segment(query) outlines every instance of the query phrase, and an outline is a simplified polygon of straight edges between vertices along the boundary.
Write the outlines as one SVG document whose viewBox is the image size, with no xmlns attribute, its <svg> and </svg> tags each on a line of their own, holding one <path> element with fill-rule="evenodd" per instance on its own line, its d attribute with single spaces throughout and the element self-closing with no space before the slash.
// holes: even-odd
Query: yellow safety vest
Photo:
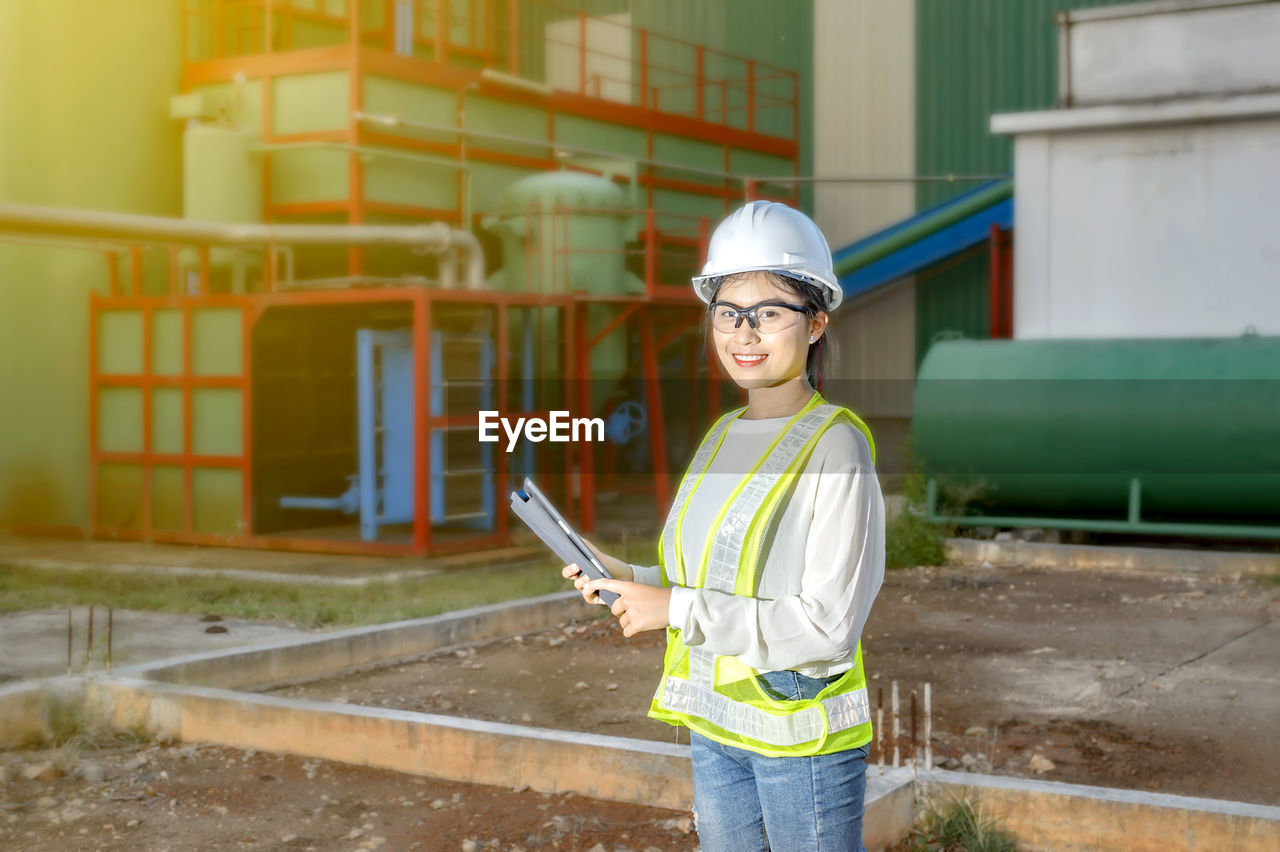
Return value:
<svg viewBox="0 0 1280 852">
<path fill-rule="evenodd" d="M 825 754 L 865 745 L 873 736 L 860 644 L 855 650 L 853 667 L 811 699 L 779 701 L 766 692 L 757 679 L 759 671 L 730 656 L 717 655 L 700 647 L 686 647 L 677 628 L 668 627 L 663 677 L 647 715 L 674 725 L 683 725 L 716 741 L 771 756 L 799 756 Z M 862 431 L 875 452 L 870 432 L 864 422 L 846 408 L 827 404 L 817 392 L 787 424 L 726 501 L 710 527 L 696 578 L 689 579 L 681 552 L 681 532 L 688 503 L 724 439 L 729 424 L 746 409 L 739 409 L 722 416 L 706 435 L 680 485 L 659 543 L 663 583 L 751 596 L 756 594 L 758 570 L 764 537 L 795 476 L 801 472 L 822 434 L 841 419 Z"/>
</svg>

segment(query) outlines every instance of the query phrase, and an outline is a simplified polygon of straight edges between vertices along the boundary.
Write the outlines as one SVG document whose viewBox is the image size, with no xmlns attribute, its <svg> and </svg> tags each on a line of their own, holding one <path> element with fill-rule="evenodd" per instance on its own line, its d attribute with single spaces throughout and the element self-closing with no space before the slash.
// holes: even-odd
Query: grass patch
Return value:
<svg viewBox="0 0 1280 852">
<path fill-rule="evenodd" d="M 373 582 L 364 586 L 327 586 L 251 581 L 211 573 L 208 577 L 172 576 L 159 572 L 64 571 L 0 566 L 0 613 L 93 604 L 98 607 L 176 613 L 215 613 L 227 617 L 279 622 L 308 627 L 333 627 L 373 624 L 429 616 L 449 611 L 572 589 L 560 575 L 559 564 L 548 560 L 533 564 L 462 569 L 425 577 L 389 582 Z"/>
<path fill-rule="evenodd" d="M 63 763 L 71 766 L 80 752 L 122 747 L 132 747 L 150 741 L 150 734 L 144 729 L 114 730 L 105 720 L 88 717 L 82 704 L 51 695 L 48 707 L 49 733 L 38 745 L 51 746 L 62 750 Z"/>
<path fill-rule="evenodd" d="M 908 505 L 886 525 L 886 567 L 890 569 L 945 565 L 946 561 L 944 540 L 953 530 L 942 525 L 928 522 L 923 516 L 927 500 L 927 478 L 915 456 L 911 438 L 906 438 L 901 451 L 904 470 L 910 471 L 903 476 L 902 491 Z"/>
<path fill-rule="evenodd" d="M 942 525 L 930 523 L 909 510 L 904 510 L 886 528 L 886 567 L 892 569 L 922 566 L 939 566 L 946 564 L 946 557 L 944 541 L 949 532 Z"/>
<path fill-rule="evenodd" d="M 1015 852 L 1017 847 L 1014 836 L 991 819 L 984 817 L 977 806 L 967 800 L 953 798 L 947 803 L 932 803 L 912 832 L 905 848 L 910 852 Z"/>
<path fill-rule="evenodd" d="M 921 463 L 916 459 L 910 437 L 902 448 L 902 462 L 907 473 L 903 476 L 902 491 L 908 507 L 886 525 L 886 567 L 891 569 L 921 566 L 940 566 L 946 564 L 945 540 L 957 534 L 957 528 L 950 524 L 933 523 L 925 519 L 928 477 Z M 966 514 L 969 506 L 980 503 L 988 487 L 985 481 L 959 480 L 948 477 L 938 477 L 938 514 L 945 517 L 958 517 Z"/>
</svg>

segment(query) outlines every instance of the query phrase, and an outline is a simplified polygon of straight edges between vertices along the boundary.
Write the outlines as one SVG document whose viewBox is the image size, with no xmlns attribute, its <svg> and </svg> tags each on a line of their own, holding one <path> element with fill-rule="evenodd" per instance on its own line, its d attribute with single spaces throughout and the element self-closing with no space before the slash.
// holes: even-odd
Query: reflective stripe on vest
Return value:
<svg viewBox="0 0 1280 852">
<path fill-rule="evenodd" d="M 778 715 L 717 693 L 713 688 L 675 677 L 667 677 L 664 683 L 662 705 L 668 709 L 704 719 L 726 730 L 742 736 L 779 746 L 794 746 L 813 741 L 825 735 L 867 723 L 871 720 L 866 688 L 860 689 L 821 699 L 821 708 L 814 706 L 786 715 Z"/>
<path fill-rule="evenodd" d="M 760 536 L 750 534 L 754 528 L 766 529 L 801 460 L 808 456 L 802 450 L 821 433 L 823 428 L 840 410 L 835 406 L 816 403 L 821 398 L 816 395 L 783 429 L 760 460 L 729 497 L 709 532 L 695 586 L 729 593 L 752 594 L 756 590 L 754 581 L 759 556 Z M 700 647 L 690 647 L 690 680 L 710 688 L 714 685 L 715 655 Z M 767 503 L 768 511 L 762 526 L 752 524 Z M 745 548 L 748 562 L 742 562 Z"/>
</svg>

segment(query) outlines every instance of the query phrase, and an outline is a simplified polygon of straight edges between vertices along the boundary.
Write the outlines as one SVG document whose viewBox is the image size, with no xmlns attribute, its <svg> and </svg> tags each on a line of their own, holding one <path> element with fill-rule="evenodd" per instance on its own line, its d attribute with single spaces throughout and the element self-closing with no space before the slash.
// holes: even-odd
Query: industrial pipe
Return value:
<svg viewBox="0 0 1280 852">
<path fill-rule="evenodd" d="M 839 260 L 835 264 L 835 275 L 841 278 L 869 265 L 919 240 L 929 236 L 999 202 L 1011 197 L 1013 193 L 1013 180 L 1006 179 L 989 187 L 977 190 L 965 200 L 931 215 L 926 216 L 913 224 Z"/>
<path fill-rule="evenodd" d="M 5 203 L 0 203 L 0 232 L 97 239 L 158 242 L 188 245 L 226 246 L 319 245 L 400 245 L 449 256 L 454 252 L 462 252 L 466 268 L 465 283 L 468 290 L 481 290 L 484 286 L 484 257 L 479 241 L 470 232 L 439 223 L 409 226 L 226 224 L 132 214 Z M 454 271 L 442 262 L 441 279 L 447 282 L 452 280 Z"/>
</svg>

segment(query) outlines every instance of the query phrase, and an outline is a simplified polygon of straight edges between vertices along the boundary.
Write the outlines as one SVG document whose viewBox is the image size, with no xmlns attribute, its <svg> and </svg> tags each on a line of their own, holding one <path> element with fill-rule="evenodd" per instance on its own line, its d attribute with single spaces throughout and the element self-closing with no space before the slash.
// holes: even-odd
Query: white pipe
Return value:
<svg viewBox="0 0 1280 852">
<path fill-rule="evenodd" d="M 552 94 L 554 90 L 552 86 L 542 83 L 502 72 L 492 68 L 486 68 L 481 71 L 481 80 L 539 95 L 546 96 Z"/>
<path fill-rule="evenodd" d="M 465 285 L 470 291 L 484 288 L 484 257 L 479 241 L 470 232 L 439 223 L 404 226 L 228 224 L 132 214 L 6 203 L 0 203 L 0 232 L 75 238 L 157 242 L 201 246 L 345 245 L 376 246 L 401 245 L 438 254 L 460 250 L 465 264 Z M 453 274 L 454 256 L 441 259 L 441 279 L 448 280 Z"/>
<path fill-rule="evenodd" d="M 923 689 L 924 713 L 924 730 L 925 750 L 924 763 L 926 771 L 932 770 L 932 758 L 931 735 L 932 724 L 931 711 L 931 683 L 925 682 Z"/>
<path fill-rule="evenodd" d="M 900 767 L 900 755 L 898 742 L 900 734 L 899 697 L 899 692 L 898 683 L 895 679 L 892 683 L 891 694 L 891 705 L 893 732 L 893 766 L 895 769 Z"/>
<path fill-rule="evenodd" d="M 881 706 L 876 709 L 876 721 L 875 730 L 877 738 L 876 746 L 878 755 L 880 773 L 883 774 L 885 762 L 883 744 L 883 707 Z"/>
</svg>

